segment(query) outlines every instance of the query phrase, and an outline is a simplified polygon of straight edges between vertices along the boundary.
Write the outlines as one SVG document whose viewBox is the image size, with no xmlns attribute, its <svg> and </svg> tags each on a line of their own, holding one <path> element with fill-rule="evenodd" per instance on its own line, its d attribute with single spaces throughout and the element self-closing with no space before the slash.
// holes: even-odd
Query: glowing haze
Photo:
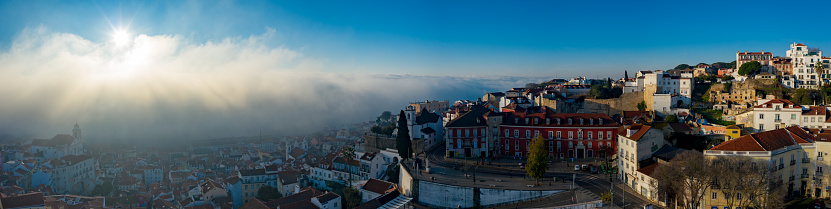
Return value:
<svg viewBox="0 0 831 209">
<path fill-rule="evenodd" d="M 421 76 L 345 73 L 332 73 L 321 70 L 325 62 L 284 47 L 269 47 L 262 43 L 276 34 L 274 29 L 244 38 L 227 38 L 220 41 L 195 42 L 178 35 L 120 35 L 109 41 L 94 42 L 74 34 L 53 32 L 43 27 L 25 29 L 13 40 L 10 49 L 0 52 L 0 97 L 4 101 L 0 113 L 0 133 L 17 136 L 50 137 L 57 133 L 68 133 L 76 120 L 81 124 L 87 138 L 94 140 L 173 139 L 198 139 L 257 135 L 261 130 L 264 134 L 281 135 L 302 134 L 347 123 L 372 120 L 384 110 L 398 110 L 411 101 L 430 99 L 474 99 L 489 91 L 519 86 L 541 79 L 514 77 L 490 76 L 467 77 L 459 76 Z"/>
</svg>

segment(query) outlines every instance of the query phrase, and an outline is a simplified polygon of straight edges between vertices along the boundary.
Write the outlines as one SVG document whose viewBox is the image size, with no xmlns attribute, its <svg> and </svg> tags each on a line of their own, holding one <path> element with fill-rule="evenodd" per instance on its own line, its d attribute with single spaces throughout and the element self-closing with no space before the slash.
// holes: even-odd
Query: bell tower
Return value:
<svg viewBox="0 0 831 209">
<path fill-rule="evenodd" d="M 82 137 L 82 131 L 78 123 L 76 122 L 73 129 L 73 137 L 79 142 L 83 142 Z"/>
</svg>

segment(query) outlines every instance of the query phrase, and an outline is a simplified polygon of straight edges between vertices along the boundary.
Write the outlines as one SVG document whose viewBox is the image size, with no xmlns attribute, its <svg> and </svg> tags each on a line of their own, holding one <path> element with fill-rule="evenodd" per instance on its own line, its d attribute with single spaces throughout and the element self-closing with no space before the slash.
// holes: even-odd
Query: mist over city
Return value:
<svg viewBox="0 0 831 209">
<path fill-rule="evenodd" d="M 822 52 L 831 45 L 824 25 L 831 2 L 629 1 L 296 1 L 230 0 L 26 1 L 0 0 L 0 209 L 346 209 L 484 208 L 753 209 L 823 209 L 831 207 L 831 175 L 822 174 L 831 164 L 823 159 L 831 150 L 831 56 Z"/>
</svg>

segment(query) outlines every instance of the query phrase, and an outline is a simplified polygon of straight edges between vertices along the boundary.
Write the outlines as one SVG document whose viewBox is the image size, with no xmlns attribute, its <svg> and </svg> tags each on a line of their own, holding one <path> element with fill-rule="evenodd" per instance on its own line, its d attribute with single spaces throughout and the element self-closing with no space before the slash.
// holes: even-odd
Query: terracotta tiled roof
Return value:
<svg viewBox="0 0 831 209">
<path fill-rule="evenodd" d="M 679 132 L 691 131 L 692 130 L 690 126 L 685 123 L 669 123 L 670 126 L 674 131 Z"/>
<path fill-rule="evenodd" d="M 340 196 L 332 192 L 328 192 L 324 194 L 316 197 L 321 203 L 325 203 L 329 201 L 333 200 L 340 197 Z"/>
<path fill-rule="evenodd" d="M 637 170 L 638 172 L 643 173 L 643 174 L 651 177 L 652 175 L 656 169 L 660 164 L 661 163 L 653 163 L 653 164 L 642 168 Z"/>
<path fill-rule="evenodd" d="M 802 143 L 808 143 L 813 141 L 813 136 L 812 136 L 804 130 L 796 126 L 793 126 L 781 129 L 772 130 L 744 136 L 724 142 L 708 150 L 737 151 L 771 151 L 780 149 L 785 147 Z"/>
<path fill-rule="evenodd" d="M 639 124 L 636 124 L 629 126 L 628 129 L 639 130 L 630 136 L 627 136 L 628 131 L 626 127 L 622 126 L 618 129 L 618 134 L 622 136 L 630 139 L 634 141 L 638 141 L 650 128 L 651 130 L 651 126 L 643 125 Z"/>
<path fill-rule="evenodd" d="M 801 43 L 797 43 L 799 44 L 796 44 L 796 46 L 805 46 L 805 45 Z"/>
<path fill-rule="evenodd" d="M 27 207 L 32 207 L 41 205 L 45 205 L 44 202 L 44 197 L 42 193 L 36 192 L 38 193 L 32 193 L 9 197 L 4 198 L 0 199 L 3 208 L 6 209 L 18 208 Z"/>
<path fill-rule="evenodd" d="M 822 106 L 809 106 L 807 110 L 803 110 L 802 113 L 802 115 L 821 115 L 825 116 L 826 114 L 826 108 Z"/>
<path fill-rule="evenodd" d="M 269 209 L 269 207 L 260 200 L 256 198 L 253 198 L 248 202 L 241 206 L 240 209 Z"/>
<path fill-rule="evenodd" d="M 306 200 L 310 200 L 312 198 L 323 194 L 323 192 L 311 187 L 304 187 L 300 192 L 278 199 L 270 201 L 264 204 L 268 207 L 272 208 L 281 207 L 284 205 Z"/>
<path fill-rule="evenodd" d="M 294 158 L 297 159 L 301 157 L 305 152 L 305 151 L 297 147 L 293 148 L 289 154 L 290 155 Z"/>
<path fill-rule="evenodd" d="M 394 184 L 390 182 L 383 181 L 376 179 L 372 178 L 367 181 L 361 188 L 368 191 L 373 192 L 377 194 L 386 194 L 390 189 L 394 189 Z"/>
<path fill-rule="evenodd" d="M 803 107 L 799 105 L 792 102 L 793 101 L 782 99 L 774 99 L 756 106 L 754 108 L 772 108 L 774 107 L 773 104 L 784 104 L 782 108 L 791 108 L 788 106 L 793 105 L 794 110 L 795 109 L 800 109 Z"/>
<path fill-rule="evenodd" d="M 816 137 L 816 141 L 818 141 L 831 142 L 831 133 L 818 133 Z"/>
</svg>

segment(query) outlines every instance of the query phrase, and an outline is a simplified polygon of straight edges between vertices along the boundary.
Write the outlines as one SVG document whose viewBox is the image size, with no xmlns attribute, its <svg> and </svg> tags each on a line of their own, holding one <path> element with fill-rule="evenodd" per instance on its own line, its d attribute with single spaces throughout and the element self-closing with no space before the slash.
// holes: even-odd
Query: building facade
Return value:
<svg viewBox="0 0 831 209">
<path fill-rule="evenodd" d="M 531 140 L 540 135 L 546 142 L 549 158 L 583 158 L 602 157 L 613 154 L 616 146 L 615 138 L 617 131 L 618 123 L 611 119 L 608 115 L 592 113 L 554 113 L 543 107 L 538 111 L 529 110 L 522 112 L 505 112 L 503 122 L 498 131 L 501 140 L 500 153 L 507 156 L 514 156 L 520 158 L 529 156 Z"/>
</svg>

